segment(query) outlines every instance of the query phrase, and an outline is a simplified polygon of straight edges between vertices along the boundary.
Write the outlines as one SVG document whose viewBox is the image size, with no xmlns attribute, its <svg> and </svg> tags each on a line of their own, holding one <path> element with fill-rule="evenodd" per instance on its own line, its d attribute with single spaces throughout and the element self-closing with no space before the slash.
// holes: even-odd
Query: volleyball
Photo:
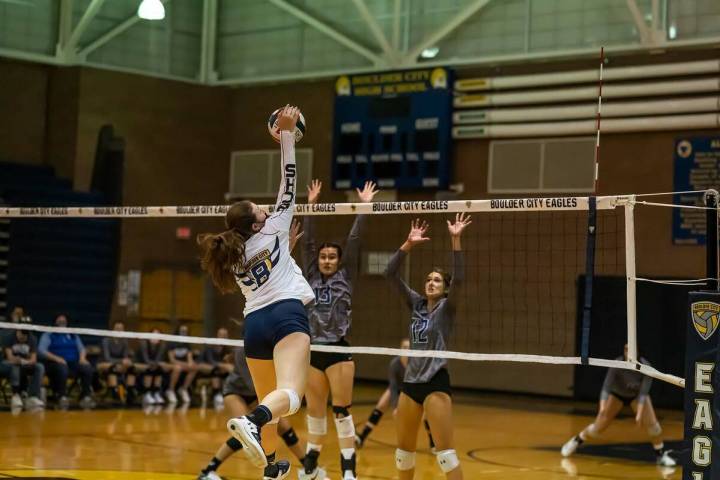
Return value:
<svg viewBox="0 0 720 480">
<path fill-rule="evenodd" d="M 280 142 L 280 132 L 278 128 L 278 117 L 282 108 L 278 108 L 269 116 L 267 127 L 271 136 L 276 142 Z M 306 130 L 306 124 L 304 116 L 300 113 L 294 133 L 296 143 L 302 139 Z"/>
</svg>

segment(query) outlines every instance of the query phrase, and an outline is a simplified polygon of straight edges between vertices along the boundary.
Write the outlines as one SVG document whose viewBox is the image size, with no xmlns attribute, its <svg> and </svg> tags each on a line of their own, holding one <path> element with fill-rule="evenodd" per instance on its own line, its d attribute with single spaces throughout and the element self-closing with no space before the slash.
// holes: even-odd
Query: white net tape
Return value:
<svg viewBox="0 0 720 480">
<path fill-rule="evenodd" d="M 516 354 L 491 354 L 428 350 L 414 350 L 380 347 L 355 346 L 351 347 L 320 345 L 311 345 L 311 350 L 323 352 L 399 356 L 431 358 L 442 358 L 467 361 L 537 363 L 562 365 L 578 365 L 582 363 L 580 357 L 568 357 Z M 170 342 L 205 345 L 217 345 L 233 347 L 244 346 L 244 341 L 240 340 L 174 335 L 170 334 L 93 329 L 89 328 L 55 327 L 31 324 L 0 322 L 0 329 L 18 329 L 30 331 L 72 334 L 130 339 L 135 340 L 158 340 Z M 587 364 L 595 366 L 636 370 L 646 375 L 681 387 L 685 386 L 685 380 L 675 376 L 663 373 L 649 366 L 634 362 L 603 359 L 589 358 Z"/>
<path fill-rule="evenodd" d="M 299 204 L 295 206 L 295 215 L 338 215 L 432 213 L 482 212 L 541 211 L 580 211 L 589 209 L 589 197 L 548 197 L 546 198 L 525 198 L 482 200 L 428 201 L 411 201 L 354 203 Z M 195 206 L 176 206 L 68 207 L 0 207 L 0 218 L 136 218 L 159 217 L 223 217 L 230 205 L 197 205 Z M 620 196 L 597 197 L 597 210 L 611 210 L 626 201 L 628 197 Z M 260 207 L 270 212 L 274 210 L 274 205 L 261 205 Z"/>
</svg>

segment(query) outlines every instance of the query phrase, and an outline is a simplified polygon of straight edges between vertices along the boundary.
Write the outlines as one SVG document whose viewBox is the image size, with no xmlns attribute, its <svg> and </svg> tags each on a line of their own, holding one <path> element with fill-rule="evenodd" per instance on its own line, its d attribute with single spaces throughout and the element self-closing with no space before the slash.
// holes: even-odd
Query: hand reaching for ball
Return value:
<svg viewBox="0 0 720 480">
<path fill-rule="evenodd" d="M 300 112 L 299 108 L 294 106 L 286 105 L 280 112 L 278 116 L 278 129 L 281 131 L 285 131 L 294 132 L 298 119 L 300 116 Z"/>
</svg>

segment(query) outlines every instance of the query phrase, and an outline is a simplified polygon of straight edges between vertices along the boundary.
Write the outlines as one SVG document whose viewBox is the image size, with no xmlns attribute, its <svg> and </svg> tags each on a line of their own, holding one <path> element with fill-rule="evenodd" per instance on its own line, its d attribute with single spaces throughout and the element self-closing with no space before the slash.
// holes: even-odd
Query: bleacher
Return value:
<svg viewBox="0 0 720 480">
<path fill-rule="evenodd" d="M 69 314 L 75 327 L 107 327 L 116 278 L 119 238 L 119 220 L 49 219 L 14 219 L 0 226 L 0 294 L 6 285 L 5 310 L 15 305 L 21 305 L 31 312 L 35 323 L 50 324 L 59 312 Z M 73 191 L 70 180 L 57 177 L 52 167 L 0 162 L 0 196 L 5 204 L 20 207 L 86 206 L 107 204 L 103 194 Z"/>
</svg>

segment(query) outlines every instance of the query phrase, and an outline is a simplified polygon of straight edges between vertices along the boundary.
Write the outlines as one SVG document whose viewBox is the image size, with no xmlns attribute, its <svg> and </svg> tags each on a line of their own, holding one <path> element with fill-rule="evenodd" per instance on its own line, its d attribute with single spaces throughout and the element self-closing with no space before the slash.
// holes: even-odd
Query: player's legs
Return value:
<svg viewBox="0 0 720 480">
<path fill-rule="evenodd" d="M 414 476 L 417 434 L 423 413 L 423 409 L 422 405 L 416 402 L 404 393 L 401 392 L 398 405 L 398 411 L 396 419 L 398 440 L 396 454 L 396 465 L 399 475 L 399 480 L 412 480 Z"/>
<path fill-rule="evenodd" d="M 275 368 L 275 362 L 272 360 L 263 360 L 251 358 L 247 358 L 248 366 L 251 374 L 258 398 L 265 398 L 276 391 L 277 383 L 277 376 Z M 262 425 L 261 429 L 262 447 L 267 457 L 275 452 L 277 448 L 278 439 L 276 422 L 270 423 L 270 419 Z M 261 400 L 261 405 L 271 412 L 273 419 L 280 417 L 273 414 L 271 408 Z M 279 410 L 277 406 L 279 402 L 275 401 L 275 408 Z M 253 413 L 259 409 L 257 407 Z"/>
<path fill-rule="evenodd" d="M 340 461 L 342 474 L 344 479 L 352 479 L 356 477 L 355 428 L 350 409 L 352 404 L 353 386 L 355 367 L 354 362 L 350 360 L 337 363 L 328 367 L 325 372 L 329 383 L 336 429 L 341 455 Z"/>
<path fill-rule="evenodd" d="M 444 392 L 432 392 L 425 400 L 423 404 L 426 419 L 430 427 L 436 447 L 436 456 L 439 466 L 449 480 L 462 480 L 463 476 L 457 455 L 454 449 L 452 413 L 452 401 L 450 395 Z"/>
<path fill-rule="evenodd" d="M 310 343 L 309 328 L 306 311 L 301 302 L 293 300 L 279 302 L 251 313 L 245 318 L 245 348 L 248 364 L 258 397 L 262 399 L 259 405 L 247 416 L 233 418 L 228 421 L 228 428 L 233 436 L 242 442 L 244 451 L 257 467 L 277 468 L 267 464 L 272 463 L 277 442 L 277 431 L 276 424 L 281 417 L 294 414 L 300 407 L 301 399 L 305 392 L 308 374 L 310 355 Z M 261 433 L 266 424 L 272 425 L 272 429 L 267 429 L 269 437 L 264 450 L 261 440 Z"/>
<path fill-rule="evenodd" d="M 362 431 L 356 437 L 356 446 L 361 449 L 365 441 L 374 428 L 376 427 L 384 414 L 390 406 L 391 392 L 388 387 L 379 398 L 371 414 L 365 424 Z"/>
<path fill-rule="evenodd" d="M 668 453 L 665 447 L 662 434 L 662 429 L 657 417 L 650 397 L 644 397 L 643 404 L 642 415 L 640 421 L 640 425 L 647 432 L 656 455 L 656 459 L 658 463 L 664 466 L 674 466 L 678 463 Z M 636 400 L 631 403 L 633 410 L 636 414 L 640 404 Z"/>
<path fill-rule="evenodd" d="M 311 366 L 308 372 L 308 382 L 305 396 L 307 405 L 306 412 L 306 423 L 308 434 L 308 438 L 303 466 L 307 475 L 314 475 L 317 468 L 318 459 L 324 443 L 327 432 L 327 402 L 330 389 L 328 380 L 324 372 L 316 368 Z"/>
<path fill-rule="evenodd" d="M 562 447 L 561 452 L 562 456 L 567 457 L 571 455 L 575 452 L 579 445 L 590 439 L 595 438 L 605 431 L 623 407 L 623 402 L 615 396 L 611 394 L 605 399 L 601 399 L 599 403 L 599 409 L 595 421 L 586 427 L 577 435 L 572 438 Z"/>
<path fill-rule="evenodd" d="M 215 478 L 211 472 L 215 472 L 221 465 L 224 461 L 241 448 L 240 442 L 231 437 L 219 447 L 214 456 L 205 468 L 201 472 L 198 478 L 202 480 Z M 240 416 L 249 413 L 249 407 L 242 397 L 238 395 L 231 394 L 224 397 L 225 406 L 232 416 Z"/>
<path fill-rule="evenodd" d="M 305 444 L 299 438 L 295 432 L 290 421 L 283 416 L 278 423 L 278 433 L 288 448 L 298 460 L 302 461 L 305 456 Z"/>
</svg>

